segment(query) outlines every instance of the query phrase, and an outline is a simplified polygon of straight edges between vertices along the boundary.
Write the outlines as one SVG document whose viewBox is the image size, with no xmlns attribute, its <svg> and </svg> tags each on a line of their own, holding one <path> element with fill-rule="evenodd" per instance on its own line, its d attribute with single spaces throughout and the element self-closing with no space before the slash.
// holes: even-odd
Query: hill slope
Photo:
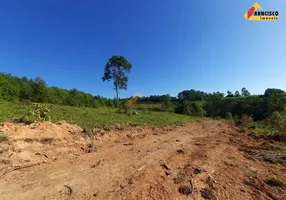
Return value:
<svg viewBox="0 0 286 200">
<path fill-rule="evenodd" d="M 64 120 L 69 123 L 78 125 L 84 128 L 103 127 L 109 127 L 113 126 L 117 124 L 136 124 L 165 125 L 172 124 L 189 122 L 194 121 L 194 118 L 169 112 L 138 111 L 138 115 L 133 115 L 119 114 L 115 108 L 105 107 L 94 108 L 82 107 L 78 107 L 64 106 L 49 104 L 38 104 L 49 108 L 50 112 L 50 117 L 53 122 Z M 11 102 L 0 100 L 0 122 L 9 121 L 15 119 L 19 119 L 25 115 L 29 110 L 33 109 L 34 104 L 30 104 L 26 105 L 22 103 L 16 102 Z"/>
</svg>

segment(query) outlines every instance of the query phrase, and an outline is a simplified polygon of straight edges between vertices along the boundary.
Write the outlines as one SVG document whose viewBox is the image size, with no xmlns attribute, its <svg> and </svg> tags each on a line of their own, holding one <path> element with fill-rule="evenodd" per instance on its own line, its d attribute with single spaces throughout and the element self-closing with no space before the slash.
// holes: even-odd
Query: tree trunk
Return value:
<svg viewBox="0 0 286 200">
<path fill-rule="evenodd" d="M 117 108 L 119 105 L 119 96 L 118 85 L 115 85 L 116 95 L 116 102 L 117 106 L 116 104 Z"/>
<path fill-rule="evenodd" d="M 117 101 L 119 98 L 118 86 L 116 85 L 115 84 L 116 96 Z"/>
</svg>

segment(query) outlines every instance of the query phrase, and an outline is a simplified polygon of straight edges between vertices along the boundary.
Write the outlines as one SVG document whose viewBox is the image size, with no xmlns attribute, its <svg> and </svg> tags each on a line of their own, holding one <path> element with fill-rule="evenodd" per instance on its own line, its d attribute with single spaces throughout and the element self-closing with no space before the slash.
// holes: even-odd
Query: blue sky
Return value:
<svg viewBox="0 0 286 200">
<path fill-rule="evenodd" d="M 137 93 L 143 95 L 164 94 L 168 93 L 175 96 L 181 91 L 187 89 L 194 89 L 209 92 L 220 91 L 226 93 L 227 90 L 234 91 L 245 87 L 252 93 L 263 93 L 266 88 L 274 87 L 286 90 L 286 0 L 262 0 L 258 2 L 264 10 L 278 10 L 281 18 L 277 21 L 246 21 L 242 15 L 256 2 L 247 0 L 239 1 L 230 0 L 218 1 L 207 0 L 203 1 L 182 0 L 178 1 L 172 0 L 87 0 L 83 1 L 67 0 L 0 0 L 0 71 L 19 76 L 25 76 L 33 78 L 39 76 L 46 80 L 49 86 L 57 86 L 68 89 L 75 88 L 97 95 L 108 97 L 115 97 L 112 83 L 102 82 L 103 71 L 106 62 L 113 54 L 125 56 L 133 65 L 129 80 L 128 90 L 119 92 L 121 97 L 128 97 Z"/>
</svg>

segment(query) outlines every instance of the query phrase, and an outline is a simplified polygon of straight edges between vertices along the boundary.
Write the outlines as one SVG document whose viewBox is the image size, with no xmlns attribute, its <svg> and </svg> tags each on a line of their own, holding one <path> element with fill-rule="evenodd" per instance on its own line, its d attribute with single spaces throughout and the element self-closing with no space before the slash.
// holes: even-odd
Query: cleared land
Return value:
<svg viewBox="0 0 286 200">
<path fill-rule="evenodd" d="M 248 133 L 243 132 L 231 123 L 212 120 L 204 120 L 186 124 L 161 127 L 137 126 L 124 128 L 118 125 L 115 130 L 94 129 L 88 132 L 77 126 L 64 123 L 39 122 L 28 125 L 5 123 L 1 125 L 1 131 L 10 139 L 1 143 L 0 154 L 1 158 L 0 167 L 0 192 L 1 200 L 22 199 L 80 199 L 84 200 L 93 199 L 197 199 L 278 199 L 285 199 L 286 150 L 285 146 L 260 139 L 256 140 Z"/>
</svg>

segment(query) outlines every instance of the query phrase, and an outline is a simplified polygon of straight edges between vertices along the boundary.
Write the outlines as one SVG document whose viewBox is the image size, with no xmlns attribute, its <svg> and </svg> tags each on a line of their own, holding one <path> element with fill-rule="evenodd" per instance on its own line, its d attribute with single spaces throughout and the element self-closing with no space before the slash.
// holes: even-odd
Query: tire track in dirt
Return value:
<svg viewBox="0 0 286 200">
<path fill-rule="evenodd" d="M 237 129 L 225 122 L 210 120 L 206 120 L 167 130 L 158 128 L 145 130 L 112 143 L 103 144 L 94 152 L 61 159 L 30 168 L 15 171 L 5 175 L 0 181 L 0 192 L 1 200 L 20 199 L 81 199 L 85 200 L 92 199 L 166 199 L 205 199 L 209 198 L 216 199 L 271 199 L 266 193 L 257 191 L 252 187 L 244 183 L 248 173 L 261 172 L 267 171 L 267 165 L 261 165 L 260 161 L 247 159 L 239 149 L 239 145 L 233 144 L 229 138 L 240 137 Z"/>
</svg>

